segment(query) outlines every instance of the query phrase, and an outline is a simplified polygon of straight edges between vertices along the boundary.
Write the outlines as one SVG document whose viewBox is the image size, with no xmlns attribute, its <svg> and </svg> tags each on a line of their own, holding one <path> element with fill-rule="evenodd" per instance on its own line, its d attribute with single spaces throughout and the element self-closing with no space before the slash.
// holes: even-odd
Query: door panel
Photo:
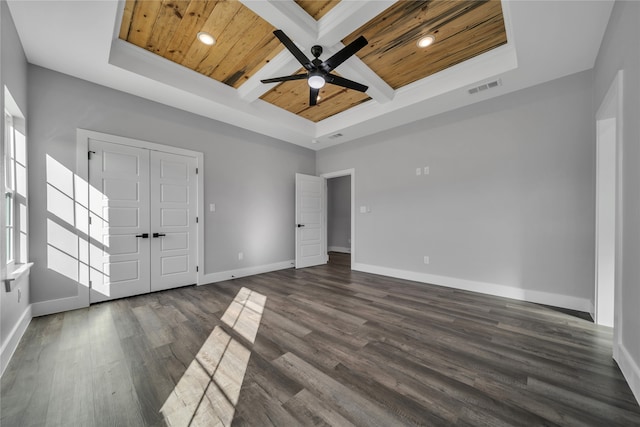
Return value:
<svg viewBox="0 0 640 427">
<path fill-rule="evenodd" d="M 197 177 L 196 172 L 197 162 L 196 158 L 161 152 L 151 151 L 151 158 L 151 233 L 157 233 L 161 236 L 152 238 L 151 251 L 151 289 L 155 291 L 193 284 L 197 282 L 196 264 L 197 202 Z"/>
<path fill-rule="evenodd" d="M 93 154 L 90 166 L 90 246 L 90 267 L 91 293 L 90 299 L 91 303 L 150 292 L 150 273 L 149 263 L 150 251 L 150 241 L 135 236 L 149 231 L 149 156 L 147 150 L 94 140 L 90 140 L 89 147 Z"/>
<path fill-rule="evenodd" d="M 300 268 L 323 264 L 327 263 L 326 244 L 326 231 L 324 217 L 326 179 L 319 177 L 300 174 L 296 174 L 296 258 L 295 262 L 296 268 Z"/>
</svg>

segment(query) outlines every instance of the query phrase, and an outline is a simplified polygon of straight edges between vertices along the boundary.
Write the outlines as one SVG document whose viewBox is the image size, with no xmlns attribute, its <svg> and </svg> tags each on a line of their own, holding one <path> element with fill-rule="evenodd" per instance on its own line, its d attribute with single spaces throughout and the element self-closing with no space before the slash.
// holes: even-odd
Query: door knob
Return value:
<svg viewBox="0 0 640 427">
<path fill-rule="evenodd" d="M 149 237 L 149 234 L 147 233 L 142 233 L 144 234 L 140 234 L 136 235 L 136 237 L 147 238 Z"/>
<path fill-rule="evenodd" d="M 153 237 L 155 238 L 162 237 L 163 237 L 167 234 L 161 233 L 153 233 Z"/>
<path fill-rule="evenodd" d="M 300 228 L 306 226 L 303 224 L 297 224 L 297 227 Z"/>
</svg>

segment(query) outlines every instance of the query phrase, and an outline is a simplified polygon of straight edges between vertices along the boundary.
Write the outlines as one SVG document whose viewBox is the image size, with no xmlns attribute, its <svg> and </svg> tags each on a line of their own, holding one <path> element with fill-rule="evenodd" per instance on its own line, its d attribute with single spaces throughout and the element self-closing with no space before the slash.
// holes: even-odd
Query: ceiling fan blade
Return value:
<svg viewBox="0 0 640 427">
<path fill-rule="evenodd" d="M 283 82 L 287 81 L 298 80 L 307 79 L 307 74 L 296 74 L 298 75 L 294 75 L 278 77 L 266 79 L 262 79 L 261 82 L 264 83 L 268 83 Z"/>
<path fill-rule="evenodd" d="M 368 90 L 368 86 L 359 83 L 342 77 L 335 75 L 331 74 L 325 77 L 326 82 L 335 85 L 344 87 L 350 89 L 356 90 L 361 92 L 365 92 Z"/>
<path fill-rule="evenodd" d="M 310 70 L 314 68 L 311 62 L 306 56 L 285 33 L 281 30 L 275 30 L 273 33 L 281 42 L 293 55 L 303 66 L 305 69 Z"/>
<path fill-rule="evenodd" d="M 310 88 L 310 96 L 309 105 L 312 106 L 317 105 L 317 100 L 319 92 L 319 89 L 314 88 Z"/>
<path fill-rule="evenodd" d="M 364 36 L 360 36 L 355 40 L 332 56 L 321 64 L 320 66 L 325 72 L 329 72 L 337 67 L 362 48 L 368 44 L 367 40 Z"/>
</svg>

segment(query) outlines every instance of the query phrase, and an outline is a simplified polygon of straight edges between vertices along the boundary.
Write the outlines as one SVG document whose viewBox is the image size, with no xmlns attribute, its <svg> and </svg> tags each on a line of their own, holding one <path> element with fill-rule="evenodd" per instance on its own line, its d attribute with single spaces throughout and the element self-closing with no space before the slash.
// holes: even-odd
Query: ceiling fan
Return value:
<svg viewBox="0 0 640 427">
<path fill-rule="evenodd" d="M 356 82 L 330 73 L 333 70 L 362 48 L 368 43 L 365 37 L 361 36 L 342 49 L 325 61 L 321 61 L 319 58 L 323 51 L 322 46 L 316 45 L 311 48 L 311 53 L 315 58 L 310 61 L 282 30 L 275 30 L 274 34 L 302 65 L 308 72 L 304 74 L 298 74 L 261 80 L 262 83 L 271 83 L 307 79 L 307 82 L 310 87 L 310 96 L 309 105 L 317 105 L 319 90 L 327 83 L 363 92 L 368 91 L 368 86 Z"/>
</svg>

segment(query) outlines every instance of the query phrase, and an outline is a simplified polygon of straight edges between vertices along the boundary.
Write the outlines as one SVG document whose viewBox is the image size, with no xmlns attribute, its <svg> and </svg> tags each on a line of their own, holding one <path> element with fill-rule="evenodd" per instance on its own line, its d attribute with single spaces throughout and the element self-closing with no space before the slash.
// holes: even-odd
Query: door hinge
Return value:
<svg viewBox="0 0 640 427">
<path fill-rule="evenodd" d="M 199 169 L 197 167 L 195 171 L 196 175 L 199 173 Z"/>
<path fill-rule="evenodd" d="M 199 270 L 199 268 L 197 265 L 196 267 L 196 272 L 200 271 Z"/>
<path fill-rule="evenodd" d="M 196 218 L 196 223 L 200 222 L 199 221 L 199 219 L 197 216 Z"/>
<path fill-rule="evenodd" d="M 94 154 L 97 152 L 93 151 L 88 151 L 88 159 L 91 160 L 92 158 L 92 154 Z"/>
<path fill-rule="evenodd" d="M 93 287 L 92 286 L 92 282 L 90 279 L 89 284 L 89 288 Z"/>
<path fill-rule="evenodd" d="M 88 223 L 91 224 L 92 224 L 92 217 L 89 216 L 88 219 Z"/>
</svg>

